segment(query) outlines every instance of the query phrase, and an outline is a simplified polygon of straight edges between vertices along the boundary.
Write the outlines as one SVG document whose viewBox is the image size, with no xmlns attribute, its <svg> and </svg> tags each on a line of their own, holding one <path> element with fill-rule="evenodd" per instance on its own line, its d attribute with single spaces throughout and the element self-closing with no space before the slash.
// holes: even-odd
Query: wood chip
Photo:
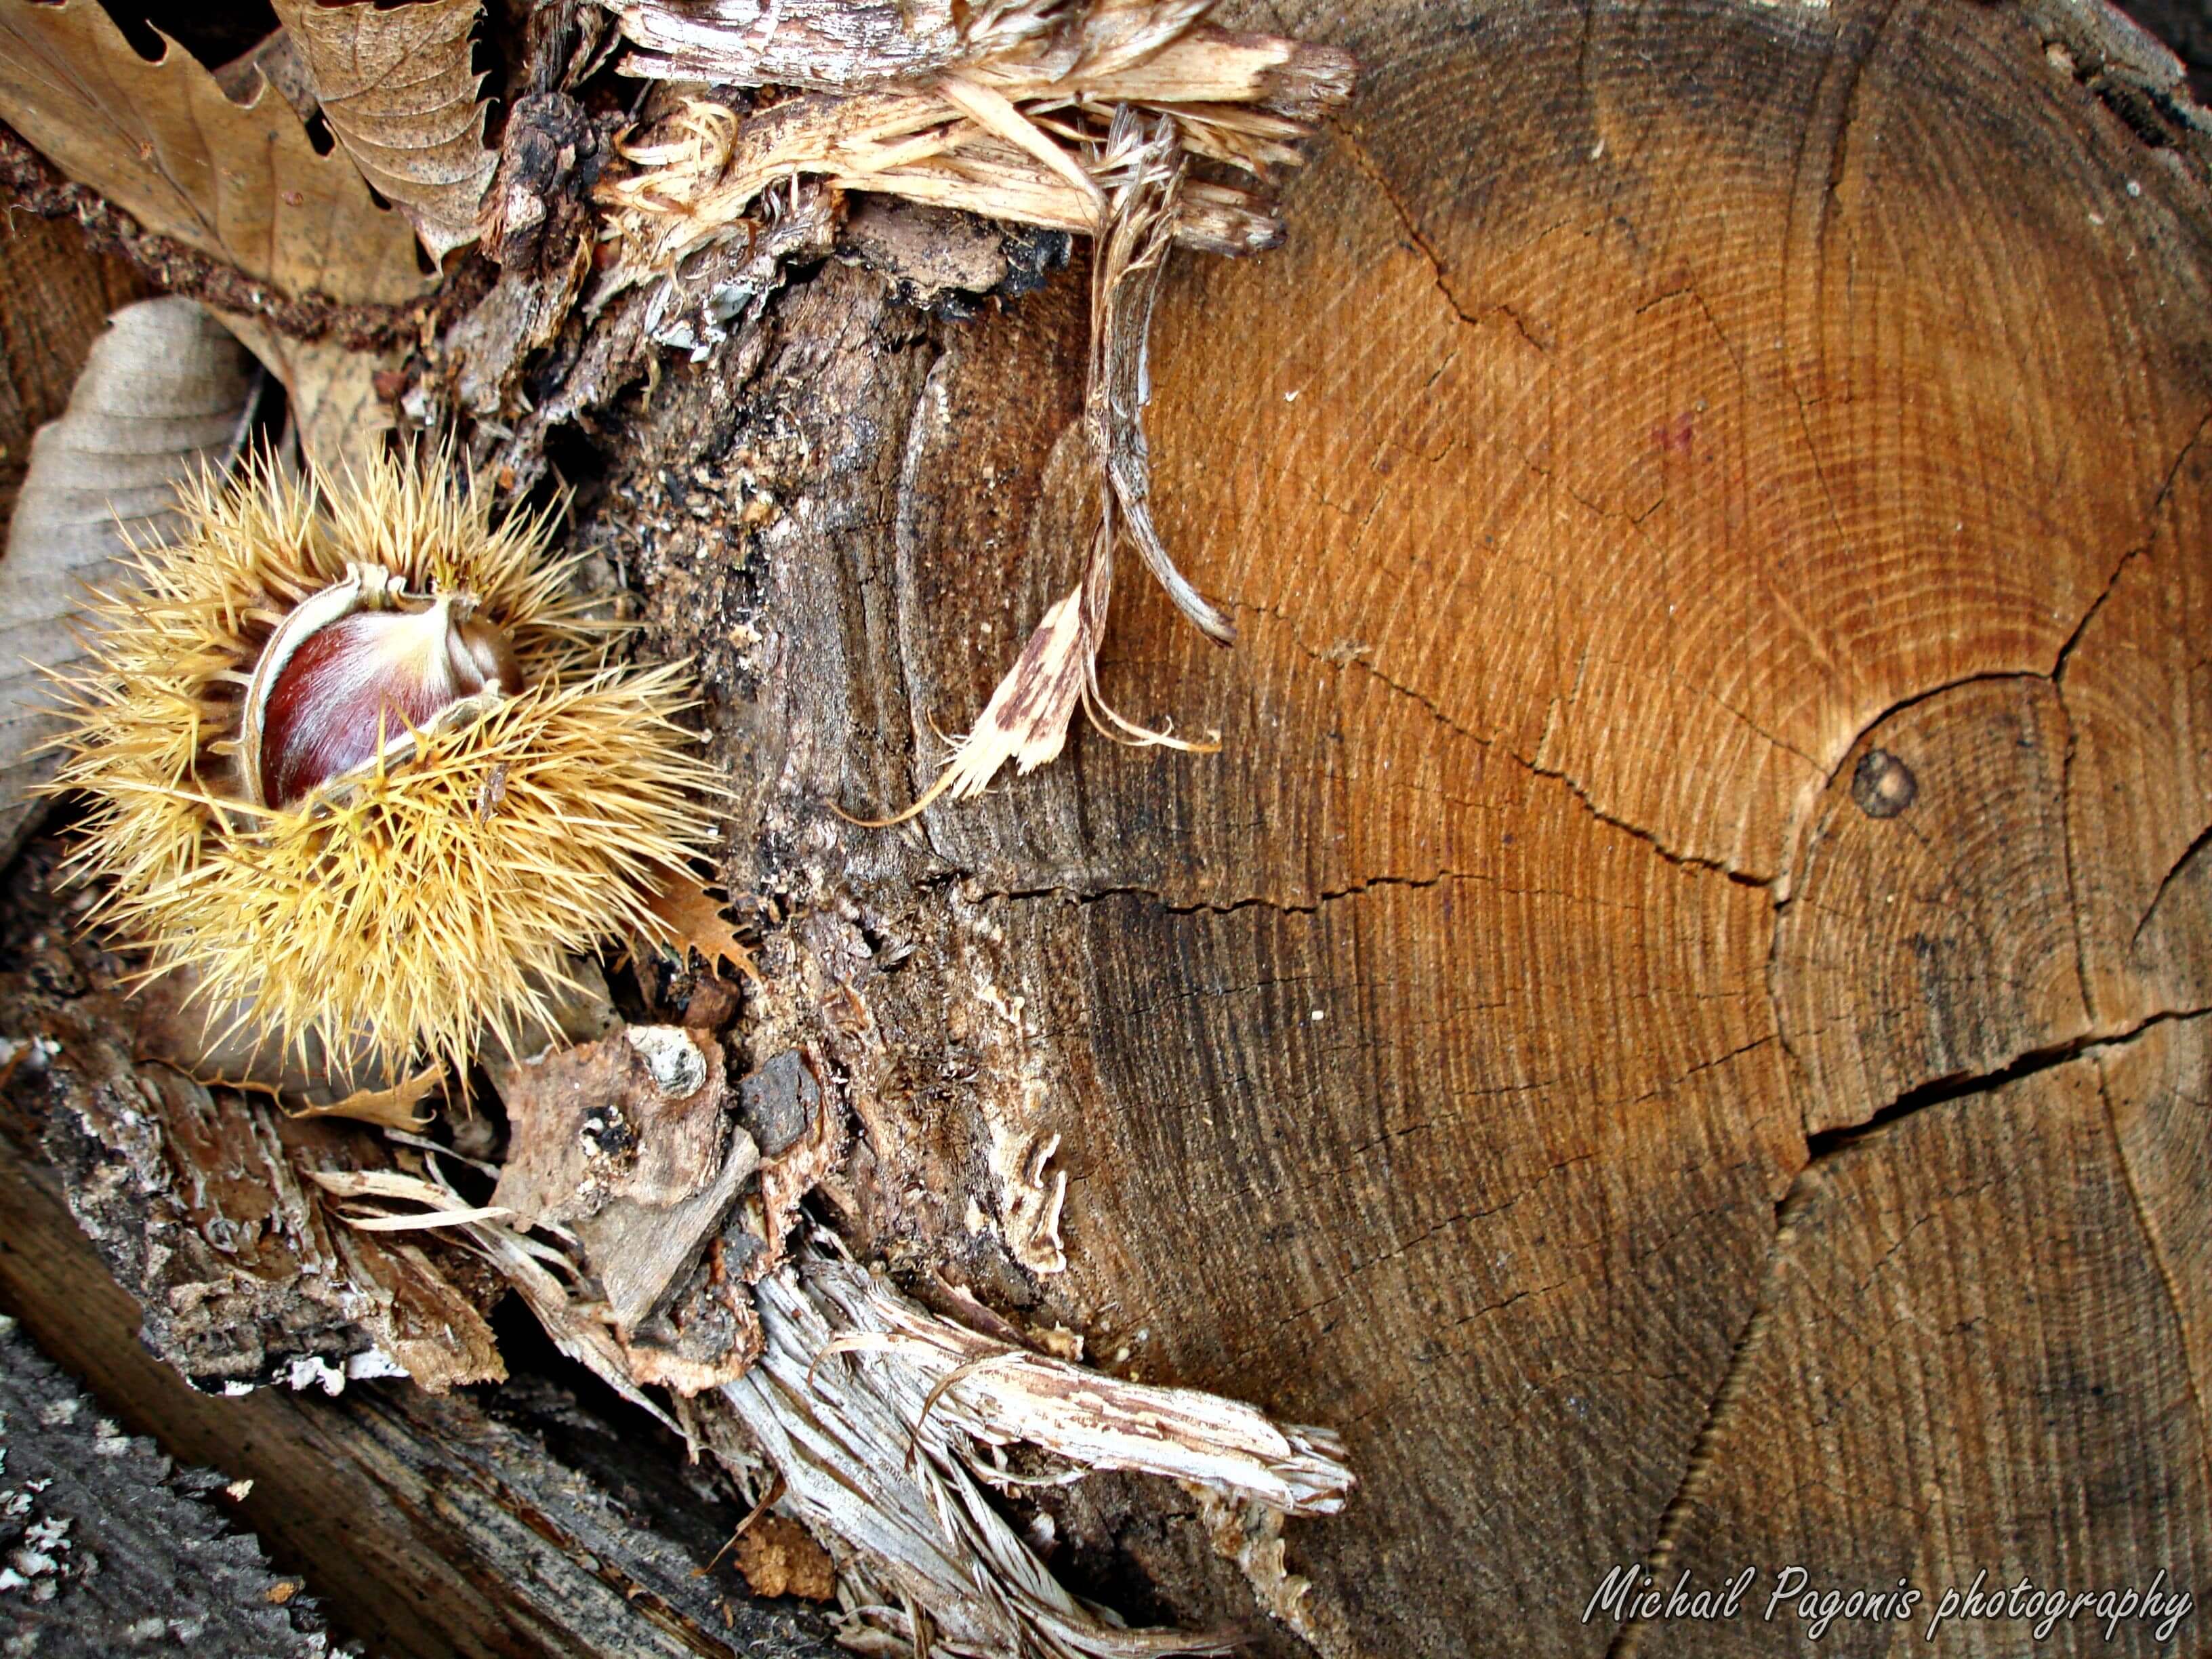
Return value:
<svg viewBox="0 0 2212 1659">
<path fill-rule="evenodd" d="M 750 1135 L 733 1129 L 722 1170 L 711 1186 L 690 1198 L 666 1206 L 650 1206 L 629 1199 L 615 1199 L 595 1214 L 577 1218 L 574 1227 L 585 1247 L 586 1267 L 599 1280 L 618 1331 L 629 1335 L 659 1306 L 672 1287 L 696 1264 L 703 1249 L 719 1235 L 741 1191 L 761 1165 L 757 1149 Z"/>
<path fill-rule="evenodd" d="M 676 1027 L 629 1027 L 616 1036 L 563 1049 L 501 1070 L 499 1085 L 510 1121 L 510 1149 L 492 1200 L 531 1223 L 569 1221 L 594 1213 L 615 1198 L 665 1207 L 699 1194 L 722 1170 L 726 1128 L 721 1050 L 714 1039 Z"/>
<path fill-rule="evenodd" d="M 763 1516 L 738 1537 L 734 1563 L 755 1594 L 765 1597 L 791 1596 L 827 1602 L 836 1595 L 835 1563 L 802 1524 L 787 1517 L 773 1514 Z"/>
</svg>

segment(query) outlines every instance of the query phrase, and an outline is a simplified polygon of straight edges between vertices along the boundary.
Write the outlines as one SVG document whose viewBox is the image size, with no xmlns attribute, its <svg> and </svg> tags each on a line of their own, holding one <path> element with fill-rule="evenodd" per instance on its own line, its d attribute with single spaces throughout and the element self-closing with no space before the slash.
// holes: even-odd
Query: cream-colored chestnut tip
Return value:
<svg viewBox="0 0 2212 1659">
<path fill-rule="evenodd" d="M 90 800 L 69 872 L 101 888 L 94 915 L 157 971 L 190 970 L 210 1010 L 238 1010 L 264 1037 L 298 1054 L 362 1056 L 395 1070 L 434 1057 L 459 1066 L 489 1038 L 511 1048 L 547 1029 L 546 988 L 562 982 L 566 959 L 621 935 L 662 936 L 647 902 L 710 842 L 715 778 L 678 718 L 690 704 L 682 670 L 611 664 L 611 629 L 585 618 L 566 562 L 548 558 L 550 514 L 493 520 L 489 496 L 435 458 L 384 460 L 340 479 L 299 480 L 264 460 L 185 489 L 181 538 L 136 557 L 136 582 L 98 593 L 88 610 L 92 655 L 68 683 L 70 722 L 56 788 Z"/>
</svg>

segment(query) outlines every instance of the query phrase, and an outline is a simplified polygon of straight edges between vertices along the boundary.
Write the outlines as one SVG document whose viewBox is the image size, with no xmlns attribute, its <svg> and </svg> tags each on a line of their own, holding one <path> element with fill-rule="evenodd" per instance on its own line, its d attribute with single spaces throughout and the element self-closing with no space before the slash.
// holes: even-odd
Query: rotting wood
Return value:
<svg viewBox="0 0 2212 1659">
<path fill-rule="evenodd" d="M 579 1219 L 575 1228 L 600 1279 L 617 1328 L 628 1335 L 660 1304 L 680 1275 L 687 1273 L 735 1206 L 743 1187 L 760 1166 L 759 1152 L 750 1138 L 739 1130 L 733 1134 L 720 1172 L 704 1190 L 657 1209 L 628 1199 L 617 1199 L 594 1215 Z"/>
<path fill-rule="evenodd" d="M 5 1451 L 0 1488 L 0 1623 L 18 1650 L 65 1659 L 101 1659 L 179 1643 L 228 1654 L 310 1659 L 334 1652 L 324 1618 L 299 1582 L 271 1571 L 256 1540 L 223 1512 L 225 1478 L 208 1470 L 179 1470 L 145 1437 L 127 1436 L 34 1347 L 13 1319 L 0 1326 L 0 1445 Z"/>
<path fill-rule="evenodd" d="M 285 1571 L 303 1576 L 343 1628 L 382 1653 L 433 1659 L 564 1659 L 579 1652 L 765 1659 L 828 1659 L 837 1651 L 816 1620 L 754 1602 L 729 1576 L 697 1576 L 741 1511 L 681 1477 L 681 1451 L 542 1381 L 477 1401 L 368 1382 L 348 1384 L 337 1397 L 270 1388 L 236 1399 L 200 1394 L 138 1343 L 139 1304 L 114 1282 L 64 1206 L 56 1175 L 10 1129 L 0 1138 L 0 1303 L 135 1433 L 152 1434 L 172 1455 L 253 1483 L 236 1505 Z"/>
<path fill-rule="evenodd" d="M 38 1097 L 34 1133 L 67 1183 L 75 1214 L 115 1273 L 146 1305 L 145 1338 L 154 1350 L 204 1386 L 246 1388 L 276 1378 L 406 1370 L 433 1390 L 504 1375 L 484 1315 L 493 1288 L 461 1258 L 433 1262 L 417 1242 L 369 1239 L 336 1220 L 311 1177 L 315 1172 L 388 1168 L 391 1155 L 365 1127 L 289 1118 L 268 1102 L 206 1087 L 167 1062 L 137 1066 L 130 1046 L 135 1011 L 112 988 L 117 964 L 56 925 L 66 913 L 51 895 L 51 847 L 34 849 L 15 866 L 11 924 L 28 943 L 20 968 L 0 977 L 0 1068 L 21 1097 Z"/>
</svg>

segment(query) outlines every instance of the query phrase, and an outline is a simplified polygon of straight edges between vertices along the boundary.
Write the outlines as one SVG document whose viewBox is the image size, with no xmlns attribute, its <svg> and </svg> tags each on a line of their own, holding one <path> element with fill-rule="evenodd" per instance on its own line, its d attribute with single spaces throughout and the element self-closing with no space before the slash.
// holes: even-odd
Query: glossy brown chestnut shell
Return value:
<svg viewBox="0 0 2212 1659">
<path fill-rule="evenodd" d="M 443 593 L 424 600 L 404 594 L 386 573 L 363 571 L 303 602 L 271 637 L 249 685 L 241 757 L 246 787 L 259 805 L 294 807 L 324 786 L 392 754 L 455 705 L 493 691 L 510 696 L 522 690 L 522 676 L 512 644 L 498 628 L 471 613 L 473 603 L 466 594 Z"/>
</svg>

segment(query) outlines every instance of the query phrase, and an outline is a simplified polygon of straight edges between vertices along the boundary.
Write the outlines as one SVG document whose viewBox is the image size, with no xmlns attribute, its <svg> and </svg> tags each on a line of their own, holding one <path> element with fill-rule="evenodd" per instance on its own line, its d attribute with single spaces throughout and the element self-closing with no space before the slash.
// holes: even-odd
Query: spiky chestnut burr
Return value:
<svg viewBox="0 0 2212 1659">
<path fill-rule="evenodd" d="M 185 532 L 174 544 L 137 555 L 135 582 L 95 596 L 90 609 L 91 657 L 71 682 L 71 722 L 57 787 L 90 799 L 70 873 L 104 887 L 96 912 L 155 972 L 189 970 L 210 1010 L 230 1010 L 295 1054 L 362 1057 L 396 1071 L 430 1054 L 459 1066 L 489 1037 L 511 1048 L 545 1029 L 566 959 L 621 934 L 663 935 L 647 902 L 708 843 L 714 777 L 675 719 L 687 705 L 680 670 L 610 665 L 608 626 L 587 620 L 568 586 L 573 563 L 547 560 L 548 516 L 492 523 L 489 498 L 412 461 L 386 460 L 340 481 L 296 481 L 265 462 L 183 492 Z"/>
</svg>

